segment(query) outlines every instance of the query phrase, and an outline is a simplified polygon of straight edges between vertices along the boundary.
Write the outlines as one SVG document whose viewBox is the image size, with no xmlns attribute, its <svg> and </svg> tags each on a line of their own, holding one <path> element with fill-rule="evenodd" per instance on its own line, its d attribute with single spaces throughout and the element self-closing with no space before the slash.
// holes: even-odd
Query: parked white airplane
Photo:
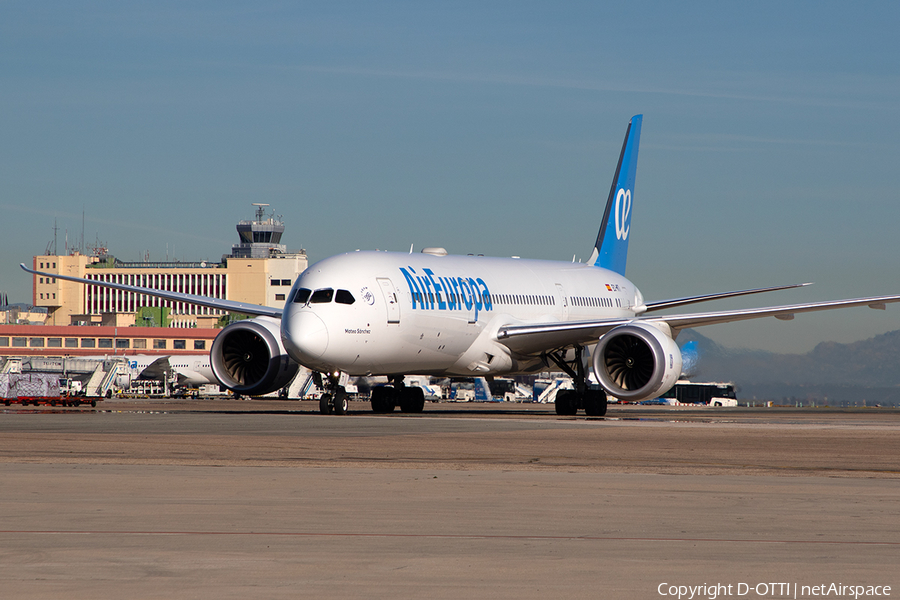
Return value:
<svg viewBox="0 0 900 600">
<path fill-rule="evenodd" d="M 176 385 L 187 387 L 198 387 L 202 385 L 218 383 L 212 371 L 209 354 L 196 354 L 192 355 L 130 355 L 123 357 L 127 362 L 133 379 L 154 380 L 161 381 L 169 379 L 174 381 Z M 87 356 L 82 358 L 94 360 L 107 360 L 109 356 Z"/>
<path fill-rule="evenodd" d="M 170 355 L 166 356 L 146 355 L 134 355 L 125 357 L 134 374 L 134 379 L 156 380 L 160 381 L 174 378 L 176 385 L 191 388 L 196 388 L 202 385 L 218 383 L 210 367 L 210 357 L 207 353 L 196 355 Z"/>
<path fill-rule="evenodd" d="M 422 388 L 403 385 L 405 374 L 482 377 L 545 370 L 551 362 L 574 378 L 574 389 L 558 393 L 555 410 L 560 414 L 574 414 L 582 407 L 589 416 L 606 413 L 606 392 L 622 400 L 638 401 L 658 397 L 674 385 L 682 370 L 682 356 L 674 339 L 683 328 L 772 316 L 785 320 L 797 313 L 855 306 L 883 309 L 887 303 L 900 301 L 899 295 L 704 313 L 651 316 L 655 311 L 711 300 L 794 287 L 784 286 L 647 302 L 625 273 L 642 116 L 636 116 L 630 121 L 593 252 L 587 264 L 511 258 L 449 255 L 441 248 L 427 248 L 420 253 L 356 252 L 330 257 L 307 268 L 297 279 L 283 309 L 70 277 L 23 268 L 30 273 L 108 287 L 257 316 L 225 327 L 211 347 L 211 367 L 219 383 L 239 394 L 263 394 L 282 388 L 297 372 L 300 364 L 325 376 L 330 392 L 322 397 L 321 412 L 346 413 L 348 403 L 341 382 L 349 375 L 387 375 L 390 385 L 374 388 L 370 401 L 375 412 L 392 411 L 398 403 L 404 412 L 420 412 L 424 407 Z M 590 385 L 585 374 L 589 363 L 601 387 Z"/>
</svg>

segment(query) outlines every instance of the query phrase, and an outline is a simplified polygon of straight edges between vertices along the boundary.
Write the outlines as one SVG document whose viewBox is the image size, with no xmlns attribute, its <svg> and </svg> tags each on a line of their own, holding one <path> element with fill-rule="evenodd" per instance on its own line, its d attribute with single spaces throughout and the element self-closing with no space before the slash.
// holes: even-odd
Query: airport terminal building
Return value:
<svg viewBox="0 0 900 600">
<path fill-rule="evenodd" d="M 0 365 L 4 356 L 69 356 L 194 355 L 208 352 L 219 330 L 211 328 L 143 327 L 25 325 L 0 325 Z"/>
</svg>

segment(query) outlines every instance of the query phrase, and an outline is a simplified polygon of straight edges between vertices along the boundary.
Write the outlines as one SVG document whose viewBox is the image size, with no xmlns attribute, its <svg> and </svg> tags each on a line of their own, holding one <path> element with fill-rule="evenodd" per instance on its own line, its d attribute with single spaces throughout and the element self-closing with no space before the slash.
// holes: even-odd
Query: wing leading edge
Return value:
<svg viewBox="0 0 900 600">
<path fill-rule="evenodd" d="M 188 294 L 93 280 L 74 277 L 53 273 L 46 273 L 30 269 L 24 264 L 20 262 L 20 267 L 27 272 L 35 275 L 66 280 L 89 285 L 104 287 L 162 298 L 169 300 L 188 303 L 226 311 L 256 316 L 267 316 L 281 319 L 282 309 L 241 302 L 221 299 L 198 295 Z"/>
</svg>

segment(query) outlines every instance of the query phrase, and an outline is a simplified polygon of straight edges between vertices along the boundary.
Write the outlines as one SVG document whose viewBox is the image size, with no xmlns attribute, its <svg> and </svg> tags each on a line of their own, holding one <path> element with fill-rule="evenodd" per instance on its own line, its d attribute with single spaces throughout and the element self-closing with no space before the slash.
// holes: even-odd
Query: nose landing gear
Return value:
<svg viewBox="0 0 900 600">
<path fill-rule="evenodd" d="M 340 374 L 335 375 L 327 374 L 327 381 L 323 383 L 321 374 L 316 374 L 315 377 L 317 385 L 328 390 L 320 396 L 319 406 L 320 414 L 329 414 L 344 415 L 348 413 L 349 407 L 349 397 L 344 386 L 341 383 L 341 378 Z"/>
</svg>

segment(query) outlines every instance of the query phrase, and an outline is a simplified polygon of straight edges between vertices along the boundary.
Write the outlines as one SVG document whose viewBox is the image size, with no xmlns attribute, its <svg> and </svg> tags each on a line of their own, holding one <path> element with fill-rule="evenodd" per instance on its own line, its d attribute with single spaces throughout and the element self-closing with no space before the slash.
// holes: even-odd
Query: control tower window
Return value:
<svg viewBox="0 0 900 600">
<path fill-rule="evenodd" d="M 293 303 L 305 304 L 309 299 L 312 292 L 310 289 L 304 288 L 299 288 L 296 290 L 296 294 L 293 299 Z"/>
<path fill-rule="evenodd" d="M 353 296 L 349 291 L 340 289 L 336 293 L 335 302 L 343 304 L 352 304 L 355 302 L 355 298 Z"/>
<path fill-rule="evenodd" d="M 310 298 L 310 303 L 329 303 L 332 301 L 334 294 L 334 290 L 330 288 L 325 289 L 320 289 L 315 291 Z"/>
</svg>

